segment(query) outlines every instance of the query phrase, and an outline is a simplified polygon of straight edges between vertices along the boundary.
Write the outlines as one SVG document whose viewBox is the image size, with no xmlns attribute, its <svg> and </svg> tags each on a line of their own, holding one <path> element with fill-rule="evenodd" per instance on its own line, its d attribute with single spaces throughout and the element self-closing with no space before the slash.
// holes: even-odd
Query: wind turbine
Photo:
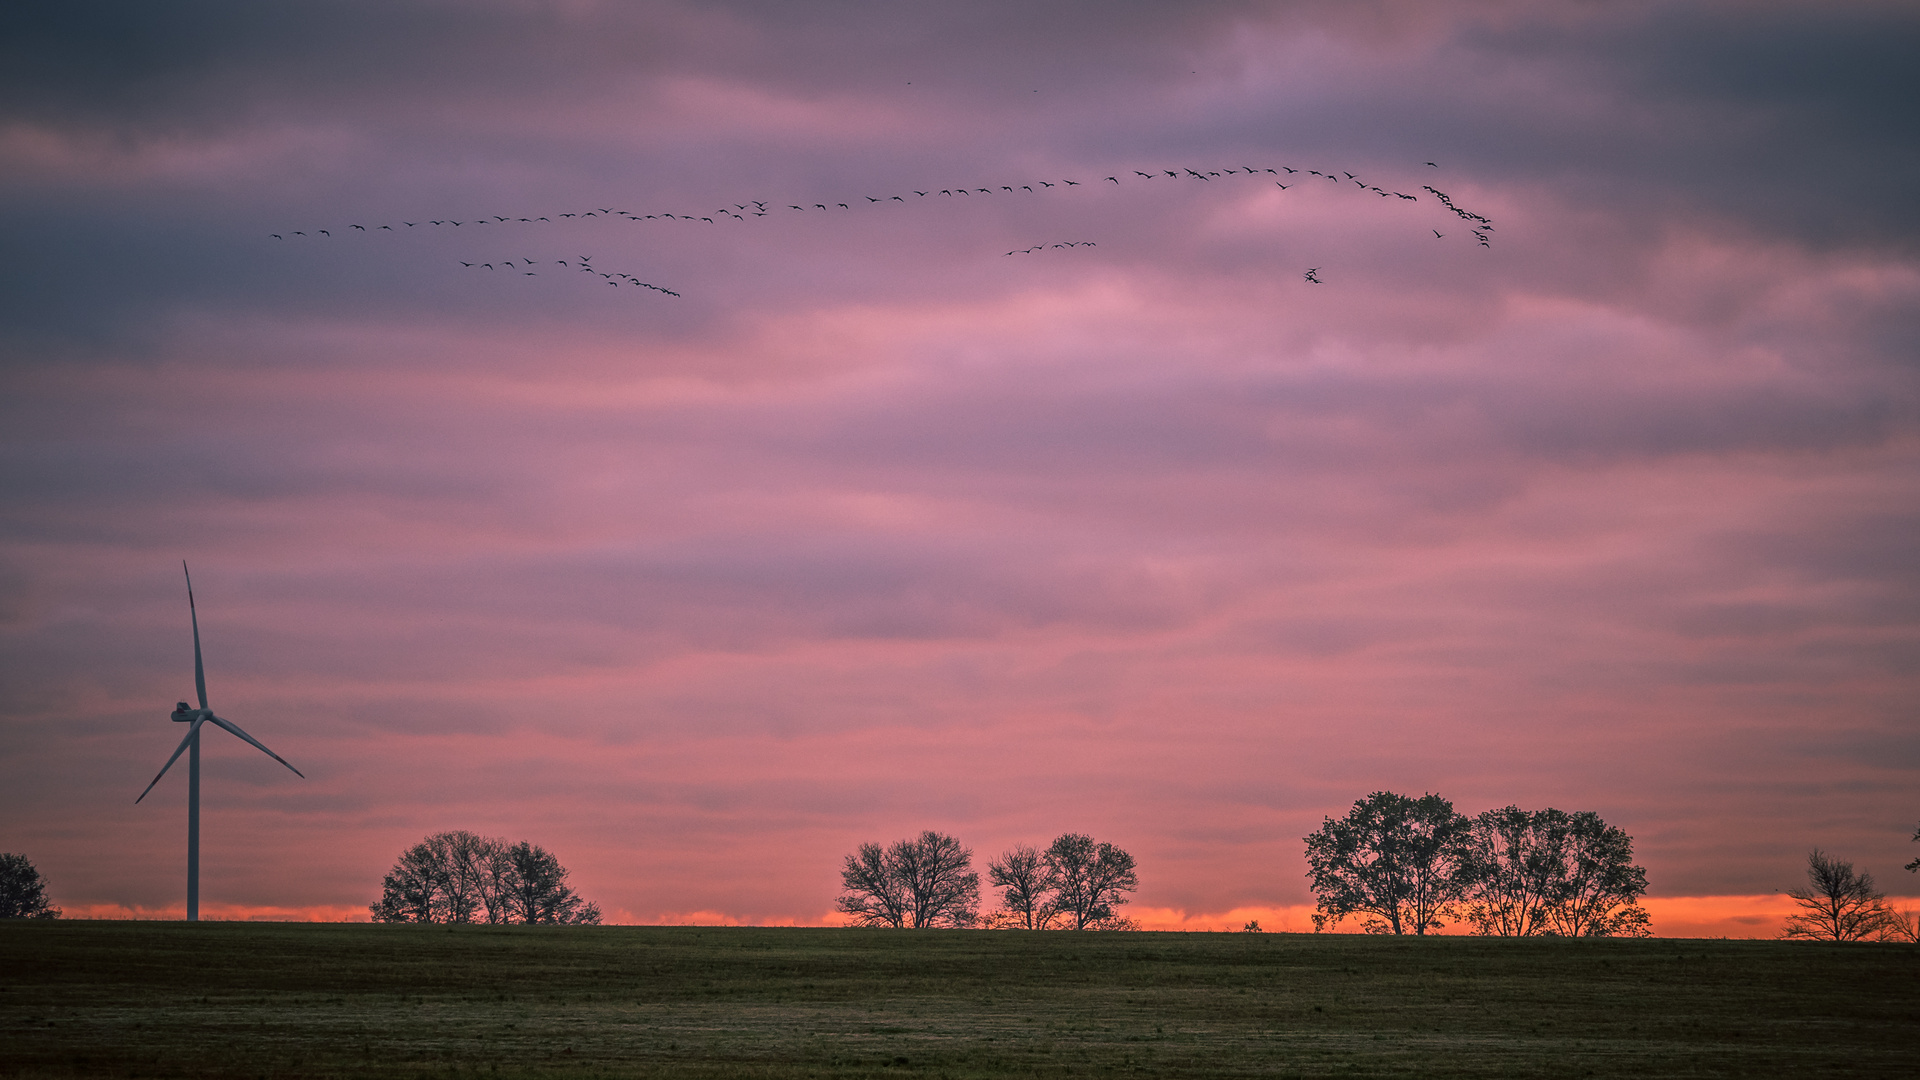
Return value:
<svg viewBox="0 0 1920 1080">
<path fill-rule="evenodd" d="M 187 908 L 187 921 L 198 921 L 198 899 L 200 756 L 200 728 L 205 723 L 213 723 L 249 743 L 303 778 L 303 774 L 232 722 L 217 716 L 209 709 L 197 621 L 197 609 L 194 604 L 190 575 L 183 560 L 183 572 L 187 572 L 187 583 L 194 640 L 195 678 L 199 709 L 192 709 L 187 702 L 179 702 L 171 715 L 172 721 L 191 723 L 186 736 L 153 780 L 137 799 L 137 804 L 149 793 L 183 752 L 191 751 L 189 761 Z"/>
</svg>

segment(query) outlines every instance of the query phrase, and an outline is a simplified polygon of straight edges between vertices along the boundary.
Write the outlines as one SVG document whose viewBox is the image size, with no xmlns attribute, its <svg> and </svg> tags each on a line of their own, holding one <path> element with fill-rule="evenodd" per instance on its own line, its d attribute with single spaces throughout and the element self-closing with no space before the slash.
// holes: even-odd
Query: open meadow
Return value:
<svg viewBox="0 0 1920 1080">
<path fill-rule="evenodd" d="M 1382 1077 L 1913 1076 L 1920 1053 L 1920 951 L 1911 946 L 1712 940 L 1397 939 L 1351 935 L 1096 933 L 653 927 L 568 928 L 62 921 L 0 923 L 0 1075 L 12 1077 L 547 1077 L 1195 1076 Z"/>
</svg>

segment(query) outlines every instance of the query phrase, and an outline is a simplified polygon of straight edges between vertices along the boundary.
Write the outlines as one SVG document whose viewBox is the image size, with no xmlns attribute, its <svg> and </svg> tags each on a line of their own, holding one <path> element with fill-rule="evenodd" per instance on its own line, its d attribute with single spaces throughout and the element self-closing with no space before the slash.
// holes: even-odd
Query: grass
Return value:
<svg viewBox="0 0 1920 1080">
<path fill-rule="evenodd" d="M 924 1076 L 1387 1077 L 1910 1076 L 1920 1070 L 1920 948 L 1740 941 L 1403 939 L 1351 936 L 710 928 L 533 928 L 214 923 L 0 922 L 0 1077 L 47 1077 L 881 1077 Z"/>
</svg>

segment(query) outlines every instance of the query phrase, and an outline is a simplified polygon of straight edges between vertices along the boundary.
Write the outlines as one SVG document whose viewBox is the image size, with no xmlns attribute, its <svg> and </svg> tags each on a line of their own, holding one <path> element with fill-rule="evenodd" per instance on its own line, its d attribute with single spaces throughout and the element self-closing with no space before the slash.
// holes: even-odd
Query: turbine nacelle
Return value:
<svg viewBox="0 0 1920 1080">
<path fill-rule="evenodd" d="M 210 710 L 196 709 L 186 702 L 179 702 L 169 718 L 174 722 L 190 722 L 196 719 L 211 715 Z"/>
</svg>

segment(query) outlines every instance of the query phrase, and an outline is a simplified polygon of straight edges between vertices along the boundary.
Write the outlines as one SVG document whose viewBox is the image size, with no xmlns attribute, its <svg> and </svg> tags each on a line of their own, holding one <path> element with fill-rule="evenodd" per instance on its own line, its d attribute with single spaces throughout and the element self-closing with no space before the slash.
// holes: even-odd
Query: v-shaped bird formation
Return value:
<svg viewBox="0 0 1920 1080">
<path fill-rule="evenodd" d="M 1086 182 L 1069 178 L 978 185 L 914 188 L 898 193 L 797 201 L 753 199 L 728 202 L 706 213 L 598 206 L 563 212 L 428 218 L 418 221 L 293 230 L 269 234 L 276 241 L 326 240 L 383 233 L 398 235 L 416 229 L 449 231 L 461 228 L 492 237 L 515 225 L 534 228 L 569 222 L 673 223 L 715 227 L 790 213 L 835 215 L 922 205 L 924 200 L 943 202 L 984 198 L 1030 198 L 1112 186 L 1268 179 L 1283 192 L 1322 180 L 1357 195 L 1377 196 L 1397 206 L 1425 202 L 1421 195 L 1381 186 L 1345 170 L 1239 165 L 1217 169 L 1133 169 Z M 512 256 L 460 260 L 462 267 L 506 275 L 535 276 L 562 272 L 588 275 L 596 284 L 651 290 L 664 296 L 679 297 L 681 293 L 626 272 L 600 270 L 586 255 L 573 260 Z M 1418 188 L 1456 219 L 1464 221 L 1478 246 L 1491 248 L 1494 224 L 1487 216 L 1459 207 L 1449 194 L 1424 183 Z M 1096 246 L 1093 241 L 1059 241 L 1010 250 L 1008 256 Z M 1304 274 L 1306 283 L 1321 284 L 1315 267 Z M 1450 234 L 1429 228 L 1436 240 L 1446 240 Z"/>
</svg>

